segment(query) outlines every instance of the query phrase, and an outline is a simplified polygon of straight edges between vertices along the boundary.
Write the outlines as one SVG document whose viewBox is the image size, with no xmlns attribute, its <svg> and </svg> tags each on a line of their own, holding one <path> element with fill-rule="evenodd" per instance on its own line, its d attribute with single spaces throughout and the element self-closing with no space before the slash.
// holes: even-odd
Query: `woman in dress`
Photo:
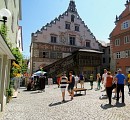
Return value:
<svg viewBox="0 0 130 120">
<path fill-rule="evenodd" d="M 67 78 L 65 73 L 63 73 L 60 79 L 61 79 L 60 82 L 60 86 L 62 94 L 62 102 L 65 102 L 65 92 L 67 85 L 68 78 Z"/>
</svg>

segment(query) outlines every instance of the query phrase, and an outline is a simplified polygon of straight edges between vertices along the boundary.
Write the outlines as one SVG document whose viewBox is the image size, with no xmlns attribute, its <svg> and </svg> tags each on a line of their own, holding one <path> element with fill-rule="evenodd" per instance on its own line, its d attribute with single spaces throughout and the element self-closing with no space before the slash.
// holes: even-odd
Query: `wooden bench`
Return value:
<svg viewBox="0 0 130 120">
<path fill-rule="evenodd" d="M 74 93 L 75 91 L 77 96 L 77 92 L 80 92 L 81 95 L 81 91 L 84 91 L 85 96 L 86 94 L 86 90 L 88 89 L 82 88 L 75 88 L 74 91 Z"/>
</svg>

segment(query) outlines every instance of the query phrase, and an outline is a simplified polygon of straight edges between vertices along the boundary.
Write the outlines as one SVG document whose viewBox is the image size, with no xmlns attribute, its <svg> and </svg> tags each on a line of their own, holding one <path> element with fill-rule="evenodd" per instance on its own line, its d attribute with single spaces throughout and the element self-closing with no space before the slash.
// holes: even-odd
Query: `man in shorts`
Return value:
<svg viewBox="0 0 130 120">
<path fill-rule="evenodd" d="M 83 74 L 80 74 L 79 78 L 81 86 L 81 88 L 84 88 L 84 78 Z"/>
</svg>

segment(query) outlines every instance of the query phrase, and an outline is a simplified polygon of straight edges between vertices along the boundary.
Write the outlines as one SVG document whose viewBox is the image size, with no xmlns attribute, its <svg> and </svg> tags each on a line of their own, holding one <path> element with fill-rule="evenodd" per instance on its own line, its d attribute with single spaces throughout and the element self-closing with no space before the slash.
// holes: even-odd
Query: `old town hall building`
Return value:
<svg viewBox="0 0 130 120">
<path fill-rule="evenodd" d="M 99 46 L 99 42 L 98 42 L 93 34 L 84 22 L 80 17 L 78 13 L 76 8 L 75 1 L 71 0 L 70 1 L 69 6 L 67 10 L 49 23 L 48 23 L 39 30 L 34 33 L 32 33 L 32 39 L 30 49 L 31 54 L 30 63 L 30 67 L 31 73 L 33 73 L 41 67 L 45 70 L 51 75 L 56 74 L 58 74 L 63 71 L 67 71 L 71 69 L 73 69 L 76 73 L 77 74 L 82 73 L 86 75 L 93 73 L 95 74 L 100 71 L 101 59 L 102 53 L 100 50 Z"/>
</svg>

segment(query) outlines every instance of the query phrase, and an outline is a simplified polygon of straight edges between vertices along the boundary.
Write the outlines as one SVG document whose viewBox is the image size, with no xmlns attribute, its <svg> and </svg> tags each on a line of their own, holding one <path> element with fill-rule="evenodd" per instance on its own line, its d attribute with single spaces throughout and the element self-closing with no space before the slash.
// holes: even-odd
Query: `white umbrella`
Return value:
<svg viewBox="0 0 130 120">
<path fill-rule="evenodd" d="M 48 72 L 40 71 L 35 72 L 33 75 L 40 76 L 41 75 L 43 75 Z"/>
</svg>

